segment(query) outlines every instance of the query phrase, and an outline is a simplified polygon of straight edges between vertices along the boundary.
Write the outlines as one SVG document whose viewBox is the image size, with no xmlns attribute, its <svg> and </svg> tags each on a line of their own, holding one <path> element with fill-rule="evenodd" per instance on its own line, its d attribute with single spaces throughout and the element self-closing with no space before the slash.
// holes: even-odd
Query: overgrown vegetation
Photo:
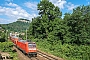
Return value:
<svg viewBox="0 0 90 60">
<path fill-rule="evenodd" d="M 90 46 L 86 45 L 81 45 L 79 46 L 75 44 L 71 45 L 73 44 L 64 44 L 62 45 L 61 41 L 58 41 L 53 44 L 53 45 L 48 42 L 46 38 L 46 40 L 40 39 L 33 39 L 33 42 L 34 40 L 37 44 L 37 48 L 38 48 L 43 51 L 48 52 L 46 53 L 52 54 L 59 57 L 63 58 L 65 60 L 90 60 L 90 51 L 89 53 L 90 49 Z"/>
<path fill-rule="evenodd" d="M 14 60 L 18 60 L 16 52 L 15 52 L 12 50 L 13 44 L 12 42 L 3 42 L 1 43 L 0 41 L 0 51 L 4 52 L 8 52 L 13 59 Z"/>
<path fill-rule="evenodd" d="M 74 11 L 70 14 L 71 13 L 65 13 L 65 15 L 63 19 L 60 17 L 62 17 L 62 13 L 57 6 L 53 6 L 55 5 L 53 4 L 47 0 L 42 0 L 42 2 L 41 0 L 39 4 L 38 2 L 38 6 L 39 16 L 35 18 L 33 18 L 28 31 L 28 39 L 32 39 L 34 41 L 38 44 L 38 48 L 42 49 L 42 50 L 46 51 L 55 55 L 63 58 L 67 60 L 90 60 L 90 46 L 89 48 L 90 44 L 90 26 L 89 28 L 90 24 L 90 5 L 86 6 L 82 5 L 84 6 L 79 6 L 76 8 L 72 10 Z"/>
</svg>

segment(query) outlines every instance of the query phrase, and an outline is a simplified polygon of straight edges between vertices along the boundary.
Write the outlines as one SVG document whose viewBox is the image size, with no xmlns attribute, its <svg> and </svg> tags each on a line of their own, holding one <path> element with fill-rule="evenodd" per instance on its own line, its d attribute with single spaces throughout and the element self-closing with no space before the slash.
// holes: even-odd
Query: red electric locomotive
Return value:
<svg viewBox="0 0 90 60">
<path fill-rule="evenodd" d="M 36 58 L 37 54 L 37 51 L 35 42 L 30 42 L 26 40 L 22 40 L 18 37 L 14 36 L 10 36 L 10 40 L 14 43 L 14 45 L 20 49 L 21 51 L 29 56 L 35 56 Z"/>
<path fill-rule="evenodd" d="M 19 40 L 17 43 L 17 47 L 21 50 L 23 50 L 21 51 L 29 56 L 35 56 L 36 58 L 37 54 L 37 51 L 35 42 L 29 42 L 25 40 Z"/>
</svg>

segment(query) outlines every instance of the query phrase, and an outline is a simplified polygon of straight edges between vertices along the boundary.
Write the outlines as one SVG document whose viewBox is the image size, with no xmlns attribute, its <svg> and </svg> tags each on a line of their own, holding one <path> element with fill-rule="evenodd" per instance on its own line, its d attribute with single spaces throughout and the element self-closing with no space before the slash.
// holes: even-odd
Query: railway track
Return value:
<svg viewBox="0 0 90 60">
<path fill-rule="evenodd" d="M 41 52 L 38 52 L 38 54 L 42 56 L 43 57 L 44 57 L 48 60 L 59 60 L 55 58 L 48 55 Z"/>
<path fill-rule="evenodd" d="M 49 55 L 38 50 L 37 53 L 37 57 L 30 57 L 26 55 L 25 55 L 19 50 L 14 46 L 13 48 L 16 50 L 19 57 L 19 60 L 63 60 L 56 57 Z"/>
<path fill-rule="evenodd" d="M 37 54 L 45 58 L 45 60 L 63 60 L 59 58 L 51 55 L 45 53 L 40 51 L 36 52 L 39 53 Z"/>
</svg>

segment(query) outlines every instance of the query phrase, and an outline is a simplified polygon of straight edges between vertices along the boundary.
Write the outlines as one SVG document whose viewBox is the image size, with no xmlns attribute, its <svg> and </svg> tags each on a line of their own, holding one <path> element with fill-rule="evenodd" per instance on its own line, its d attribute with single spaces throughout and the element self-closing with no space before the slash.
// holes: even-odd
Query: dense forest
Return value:
<svg viewBox="0 0 90 60">
<path fill-rule="evenodd" d="M 37 6 L 37 10 L 39 11 L 39 16 L 35 18 L 33 18 L 31 23 L 30 24 L 28 32 L 28 39 L 30 39 L 36 42 L 39 49 L 43 50 L 44 51 L 48 51 L 46 52 L 51 53 L 66 60 L 90 60 L 90 46 L 89 48 L 90 44 L 90 5 L 86 6 L 82 5 L 84 6 L 78 6 L 77 8 L 73 9 L 73 12 L 71 13 L 65 13 L 63 19 L 62 17 L 62 13 L 59 8 L 50 2 L 48 1 L 50 0 L 43 0 L 39 2 Z"/>
<path fill-rule="evenodd" d="M 22 20 L 29 21 L 29 20 L 21 18 L 19 19 L 15 22 L 7 24 L 1 24 L 2 28 L 4 28 L 6 30 L 16 32 L 24 32 L 27 28 L 28 30 L 29 24 L 29 23 L 19 21 Z"/>
</svg>

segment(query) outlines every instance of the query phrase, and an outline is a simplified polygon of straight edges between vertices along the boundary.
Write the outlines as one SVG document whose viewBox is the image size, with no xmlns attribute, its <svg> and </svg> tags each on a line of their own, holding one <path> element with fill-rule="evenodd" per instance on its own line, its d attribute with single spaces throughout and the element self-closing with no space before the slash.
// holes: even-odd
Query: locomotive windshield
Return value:
<svg viewBox="0 0 90 60">
<path fill-rule="evenodd" d="M 28 47 L 31 48 L 35 48 L 36 46 L 36 44 L 32 43 L 28 44 Z"/>
</svg>

